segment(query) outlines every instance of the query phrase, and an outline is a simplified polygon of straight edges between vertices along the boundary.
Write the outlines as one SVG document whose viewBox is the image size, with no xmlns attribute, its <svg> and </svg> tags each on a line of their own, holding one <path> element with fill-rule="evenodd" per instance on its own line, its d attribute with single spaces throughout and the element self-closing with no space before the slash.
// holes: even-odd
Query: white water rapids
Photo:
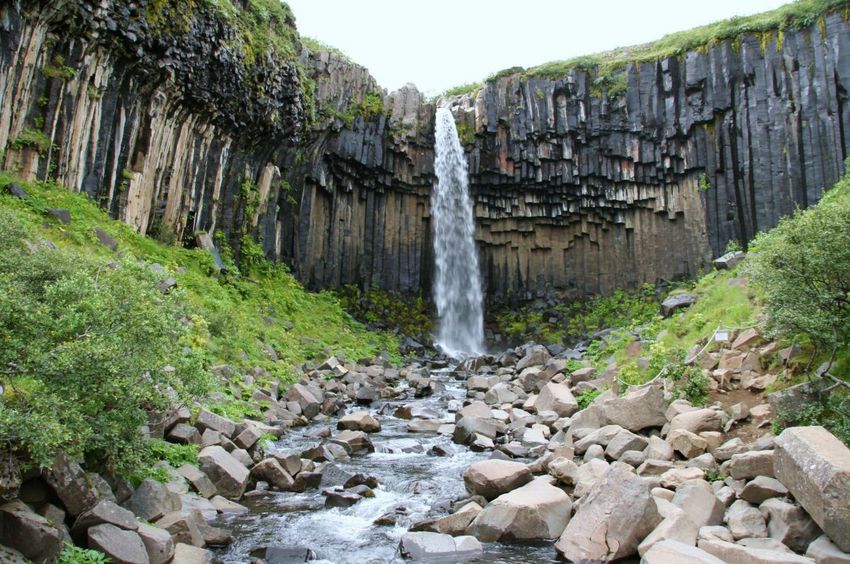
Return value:
<svg viewBox="0 0 850 564">
<path fill-rule="evenodd" d="M 464 357 L 483 353 L 483 295 L 477 255 L 474 239 L 474 225 L 472 203 L 469 196 L 466 158 L 459 140 L 453 116 L 447 108 L 437 109 L 436 119 L 435 170 L 438 180 L 431 197 L 436 271 L 435 275 L 434 294 L 439 320 L 437 343 L 446 354 L 455 357 Z"/>
</svg>

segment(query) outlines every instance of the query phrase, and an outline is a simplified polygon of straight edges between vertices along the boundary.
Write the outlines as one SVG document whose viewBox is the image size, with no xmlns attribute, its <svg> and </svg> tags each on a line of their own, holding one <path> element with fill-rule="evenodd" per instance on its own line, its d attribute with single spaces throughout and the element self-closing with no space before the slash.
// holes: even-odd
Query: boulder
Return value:
<svg viewBox="0 0 850 564">
<path fill-rule="evenodd" d="M 138 530 L 138 525 L 135 516 L 132 512 L 117 505 L 110 501 L 102 500 L 91 509 L 81 514 L 75 521 L 71 530 L 71 534 L 76 539 L 86 539 L 86 532 L 90 527 L 105 523 L 114 525 L 125 530 Z"/>
<path fill-rule="evenodd" d="M 483 549 L 480 542 L 472 536 L 464 536 L 454 537 L 444 534 L 429 532 L 408 532 L 402 536 L 400 543 L 400 552 L 404 558 L 420 561 L 442 561 L 457 562 L 481 556 Z"/>
<path fill-rule="evenodd" d="M 699 548 L 713 555 L 728 564 L 815 564 L 812 559 L 789 552 L 783 552 L 750 547 L 740 544 L 714 539 L 701 539 L 698 543 Z"/>
<path fill-rule="evenodd" d="M 506 541 L 522 541 L 558 538 L 561 534 L 569 521 L 572 507 L 571 499 L 564 491 L 551 485 L 544 479 L 538 479 L 498 497 L 486 506 L 478 515 L 470 526 L 470 533 L 483 542 Z"/>
<path fill-rule="evenodd" d="M 167 438 L 169 442 L 181 444 L 192 444 L 199 445 L 203 443 L 202 437 L 197 428 L 193 426 L 183 423 L 177 423 L 168 431 Z"/>
<path fill-rule="evenodd" d="M 275 458 L 268 458 L 255 465 L 250 472 L 251 477 L 255 480 L 261 480 L 266 482 L 275 489 L 281 491 L 291 491 L 294 485 L 294 481 L 292 477 Z"/>
<path fill-rule="evenodd" d="M 686 293 L 681 293 L 676 295 L 667 297 L 661 304 L 661 314 L 665 317 L 670 317 L 676 310 L 688 307 L 695 303 L 696 299 L 694 296 Z"/>
<path fill-rule="evenodd" d="M 205 543 L 204 535 L 201 529 L 201 525 L 206 523 L 200 511 L 195 510 L 193 511 L 177 511 L 167 514 L 155 522 L 156 526 L 169 532 L 176 543 L 184 543 L 199 547 L 203 547 Z"/>
<path fill-rule="evenodd" d="M 638 476 L 620 466 L 614 466 L 597 483 L 582 501 L 581 505 L 554 547 L 568 560 L 577 561 L 585 560 L 610 561 L 636 554 L 638 545 L 661 521 L 656 504 L 650 493 L 648 485 Z"/>
<path fill-rule="evenodd" d="M 504 429 L 504 425 L 494 419 L 488 418 L 468 416 L 462 416 L 456 423 L 453 435 L 453 440 L 455 443 L 468 445 L 474 441 L 478 435 L 493 439 L 497 436 L 499 429 Z"/>
<path fill-rule="evenodd" d="M 756 450 L 733 455 L 729 461 L 728 466 L 729 475 L 734 479 L 751 479 L 761 475 L 762 476 L 774 477 L 774 450 Z"/>
<path fill-rule="evenodd" d="M 665 414 L 667 406 L 662 388 L 655 385 L 647 385 L 639 388 L 632 388 L 623 396 L 605 400 L 600 407 L 604 417 L 609 424 L 615 424 L 631 431 L 637 432 L 650 427 L 662 427 L 667 421 Z"/>
<path fill-rule="evenodd" d="M 615 460 L 619 460 L 626 451 L 641 451 L 647 447 L 648 443 L 647 439 L 635 434 L 630 431 L 623 429 L 612 438 L 605 450 L 605 455 L 609 458 Z"/>
<path fill-rule="evenodd" d="M 714 494 L 709 483 L 701 481 L 686 482 L 677 489 L 672 500 L 672 504 L 686 511 L 690 520 L 698 527 L 719 525 L 723 521 L 725 506 Z"/>
<path fill-rule="evenodd" d="M 785 429 L 776 440 L 776 455 L 774 461 L 774 468 L 777 479 L 786 487 L 837 547 L 846 552 L 850 552 L 850 450 L 825 428 L 817 427 L 794 427 Z"/>
<path fill-rule="evenodd" d="M 737 500 L 730 506 L 726 512 L 725 519 L 728 527 L 733 536 L 736 540 L 744 538 L 763 538 L 768 536 L 768 532 L 764 518 L 759 510 L 744 500 Z"/>
<path fill-rule="evenodd" d="M 238 499 L 243 495 L 249 476 L 249 471 L 243 464 L 220 446 L 216 445 L 207 447 L 201 450 L 198 456 L 200 468 L 208 477 L 222 496 L 233 499 Z"/>
<path fill-rule="evenodd" d="M 182 543 L 178 543 L 175 547 L 174 557 L 172 562 L 175 564 L 212 564 L 214 560 L 214 554 L 210 551 L 205 549 Z"/>
<path fill-rule="evenodd" d="M 357 411 L 346 415 L 339 419 L 337 425 L 337 429 L 342 430 L 362 431 L 368 433 L 379 432 L 381 429 L 381 423 L 367 411 Z"/>
<path fill-rule="evenodd" d="M 667 441 L 674 451 L 681 453 L 684 457 L 688 459 L 696 457 L 704 453 L 708 446 L 707 441 L 698 435 L 685 429 L 675 429 L 670 432 L 667 437 Z"/>
<path fill-rule="evenodd" d="M 59 453 L 54 459 L 52 467 L 43 473 L 44 479 L 51 487 L 62 502 L 69 514 L 76 516 L 94 506 L 98 500 L 98 495 L 93 485 L 80 465 L 63 453 Z"/>
<path fill-rule="evenodd" d="M 151 479 L 145 479 L 124 504 L 125 508 L 130 510 L 139 518 L 146 521 L 155 521 L 167 513 L 181 509 L 181 504 L 179 496 L 168 489 L 165 485 Z"/>
<path fill-rule="evenodd" d="M 719 270 L 728 269 L 732 269 L 745 258 L 746 254 L 742 251 L 732 251 L 715 259 L 713 262 L 714 267 Z"/>
<path fill-rule="evenodd" d="M 822 535 L 809 545 L 805 555 L 810 558 L 812 558 L 819 564 L 850 564 L 850 553 L 842 551 L 830 541 L 826 535 Z"/>
<path fill-rule="evenodd" d="M 297 403 L 300 408 L 303 415 L 309 419 L 311 419 L 319 413 L 322 405 L 320 399 L 316 397 L 311 389 L 302 384 L 298 383 L 293 385 L 288 391 L 285 396 L 285 400 Z"/>
<path fill-rule="evenodd" d="M 114 562 L 118 564 L 149 564 L 150 562 L 145 545 L 137 532 L 124 530 L 110 524 L 102 524 L 87 529 L 88 547 L 103 552 Z"/>
<path fill-rule="evenodd" d="M 802 553 L 806 551 L 806 547 L 821 534 L 821 530 L 802 508 L 783 499 L 775 498 L 769 498 L 759 506 L 759 510 L 768 522 L 768 533 L 770 537 L 778 540 L 796 552 Z"/>
<path fill-rule="evenodd" d="M 542 411 L 553 411 L 561 417 L 568 417 L 578 411 L 578 403 L 567 385 L 551 382 L 543 386 L 534 404 L 535 409 L 538 413 Z"/>
<path fill-rule="evenodd" d="M 333 437 L 332 441 L 345 447 L 348 452 L 353 455 L 362 454 L 368 454 L 375 451 L 374 446 L 367 434 L 362 431 L 343 430 Z"/>
<path fill-rule="evenodd" d="M 219 432 L 229 438 L 235 433 L 236 425 L 233 421 L 212 412 L 206 409 L 202 408 L 198 413 L 196 421 L 196 427 L 202 432 L 208 429 Z"/>
<path fill-rule="evenodd" d="M 487 499 L 492 500 L 531 481 L 532 475 L 526 464 L 511 461 L 491 459 L 472 464 L 463 474 L 464 482 L 467 490 L 472 494 L 481 495 Z"/>
<path fill-rule="evenodd" d="M 174 555 L 175 548 L 173 539 L 168 531 L 145 523 L 139 523 L 137 531 L 145 547 L 151 564 L 165 564 L 171 560 Z"/>
<path fill-rule="evenodd" d="M 671 508 L 669 506 L 663 520 L 640 543 L 638 547 L 638 553 L 643 556 L 654 547 L 656 543 L 673 540 L 692 546 L 696 544 L 698 531 L 698 527 L 689 517 L 684 510 L 675 507 Z"/>
<path fill-rule="evenodd" d="M 766 476 L 758 476 L 746 484 L 740 494 L 741 499 L 757 505 L 770 498 L 777 497 L 781 497 L 787 495 L 788 489 L 777 480 Z"/>
<path fill-rule="evenodd" d="M 66 538 L 66 533 L 55 524 L 51 522 L 46 518 L 36 513 L 20 500 L 15 500 L 0 506 L 0 544 L 19 551 L 28 559 L 38 564 L 52 563 L 63 549 L 63 543 Z"/>
<path fill-rule="evenodd" d="M 549 462 L 548 467 L 548 473 L 554 477 L 560 482 L 567 486 L 571 486 L 575 485 L 578 473 L 578 467 L 574 461 L 568 458 L 562 457 L 557 457 Z"/>
<path fill-rule="evenodd" d="M 641 560 L 641 564 L 724 564 L 724 562 L 716 557 L 690 544 L 686 544 L 675 540 L 669 539 L 654 544 L 643 556 Z"/>
<path fill-rule="evenodd" d="M 704 408 L 680 413 L 672 418 L 669 425 L 669 432 L 680 429 L 686 430 L 692 433 L 699 433 L 705 431 L 721 431 L 724 423 L 722 412 L 708 408 Z"/>
<path fill-rule="evenodd" d="M 201 471 L 198 467 L 188 463 L 176 469 L 175 471 L 191 484 L 197 493 L 203 497 L 209 498 L 217 494 L 217 490 L 206 474 Z"/>
<path fill-rule="evenodd" d="M 252 425 L 247 425 L 243 430 L 234 437 L 233 441 L 236 446 L 242 449 L 249 449 L 255 445 L 262 437 L 263 433 L 256 427 Z"/>
</svg>

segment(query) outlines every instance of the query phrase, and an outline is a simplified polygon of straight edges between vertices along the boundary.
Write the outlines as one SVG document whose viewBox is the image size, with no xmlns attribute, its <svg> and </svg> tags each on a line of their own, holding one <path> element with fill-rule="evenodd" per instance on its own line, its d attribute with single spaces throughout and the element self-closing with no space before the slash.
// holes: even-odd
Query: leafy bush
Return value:
<svg viewBox="0 0 850 564">
<path fill-rule="evenodd" d="M 177 468 L 185 464 L 198 465 L 198 458 L 199 446 L 192 444 L 186 444 L 186 445 L 170 443 L 160 439 L 153 439 L 147 442 L 148 449 L 153 459 L 167 461 L 172 467 Z"/>
<path fill-rule="evenodd" d="M 145 451 L 139 429 L 146 421 L 148 410 L 164 408 L 176 399 L 187 401 L 206 390 L 208 379 L 199 356 L 185 344 L 190 327 L 180 320 L 179 290 L 165 296 L 156 289 L 156 279 L 149 268 L 128 257 L 119 264 L 92 259 L 74 252 L 27 241 L 26 226 L 11 212 L 0 209 L 0 308 L 0 373 L 7 388 L 0 409 L 0 439 L 10 442 L 36 466 L 48 466 L 59 448 L 73 456 L 82 457 L 94 467 L 129 472 L 141 463 Z"/>
<path fill-rule="evenodd" d="M 580 409 L 586 409 L 597 397 L 603 393 L 602 390 L 596 389 L 588 389 L 577 396 L 576 399 L 578 403 Z"/>
<path fill-rule="evenodd" d="M 771 335 L 803 336 L 825 351 L 845 350 L 850 342 L 850 177 L 845 177 L 823 196 L 822 200 L 814 207 L 782 220 L 776 228 L 757 237 L 752 246 L 755 255 L 752 267 L 752 276 L 755 283 L 764 290 L 768 329 Z"/>
<path fill-rule="evenodd" d="M 60 554 L 55 564 L 105 564 L 112 561 L 108 556 L 103 553 L 96 550 L 77 547 L 67 542 L 66 546 Z"/>
<path fill-rule="evenodd" d="M 785 412 L 777 413 L 773 421 L 773 431 L 777 434 L 784 428 L 790 426 L 801 426 L 818 425 L 823 426 L 827 429 L 846 445 L 850 446 L 850 393 L 844 388 L 839 387 L 822 398 L 804 405 L 798 410 L 791 413 Z"/>
</svg>

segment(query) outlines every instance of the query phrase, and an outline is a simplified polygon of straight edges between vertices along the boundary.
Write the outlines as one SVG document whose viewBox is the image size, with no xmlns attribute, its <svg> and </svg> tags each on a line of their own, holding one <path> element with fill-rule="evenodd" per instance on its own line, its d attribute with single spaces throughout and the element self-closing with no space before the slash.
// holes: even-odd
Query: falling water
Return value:
<svg viewBox="0 0 850 564">
<path fill-rule="evenodd" d="M 434 246 L 436 267 L 434 293 L 440 324 L 438 332 L 438 344 L 448 355 L 459 357 L 483 353 L 483 333 L 482 290 L 477 255 L 473 237 L 474 229 L 472 204 L 468 192 L 467 165 L 452 115 L 447 108 L 437 109 L 436 122 L 436 147 L 435 169 L 438 182 L 432 194 L 432 213 L 434 228 Z"/>
</svg>

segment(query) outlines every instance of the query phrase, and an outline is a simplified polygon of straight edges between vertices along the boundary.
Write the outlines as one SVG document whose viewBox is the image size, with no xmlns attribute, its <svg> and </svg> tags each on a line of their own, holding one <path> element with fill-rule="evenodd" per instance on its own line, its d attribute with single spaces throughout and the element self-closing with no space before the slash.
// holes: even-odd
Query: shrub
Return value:
<svg viewBox="0 0 850 564">
<path fill-rule="evenodd" d="M 67 542 L 66 547 L 60 554 L 55 564 L 105 564 L 113 561 L 103 553 L 96 550 L 77 547 Z"/>
<path fill-rule="evenodd" d="M 754 256 L 752 275 L 754 282 L 764 290 L 768 332 L 773 335 L 806 336 L 821 350 L 832 351 L 846 348 L 850 341 L 850 177 L 846 177 L 826 193 L 818 205 L 782 220 L 776 228 L 757 237 L 753 244 Z"/>
<path fill-rule="evenodd" d="M 93 259 L 80 253 L 26 242 L 26 228 L 11 211 L 0 210 L 0 309 L 0 375 L 7 386 L 0 409 L 0 439 L 9 442 L 34 466 L 47 466 L 60 448 L 75 457 L 82 457 L 94 468 L 129 473 L 142 463 L 146 450 L 138 428 L 146 422 L 148 410 L 162 409 L 176 400 L 188 401 L 206 390 L 208 379 L 199 356 L 185 342 L 190 326 L 180 320 L 183 313 L 178 301 L 179 290 L 165 296 L 156 289 L 156 280 L 149 268 L 128 257 L 119 264 Z"/>
<path fill-rule="evenodd" d="M 586 409 L 598 396 L 602 394 L 602 390 L 596 389 L 588 389 L 577 396 L 577 401 L 580 409 Z"/>
</svg>

